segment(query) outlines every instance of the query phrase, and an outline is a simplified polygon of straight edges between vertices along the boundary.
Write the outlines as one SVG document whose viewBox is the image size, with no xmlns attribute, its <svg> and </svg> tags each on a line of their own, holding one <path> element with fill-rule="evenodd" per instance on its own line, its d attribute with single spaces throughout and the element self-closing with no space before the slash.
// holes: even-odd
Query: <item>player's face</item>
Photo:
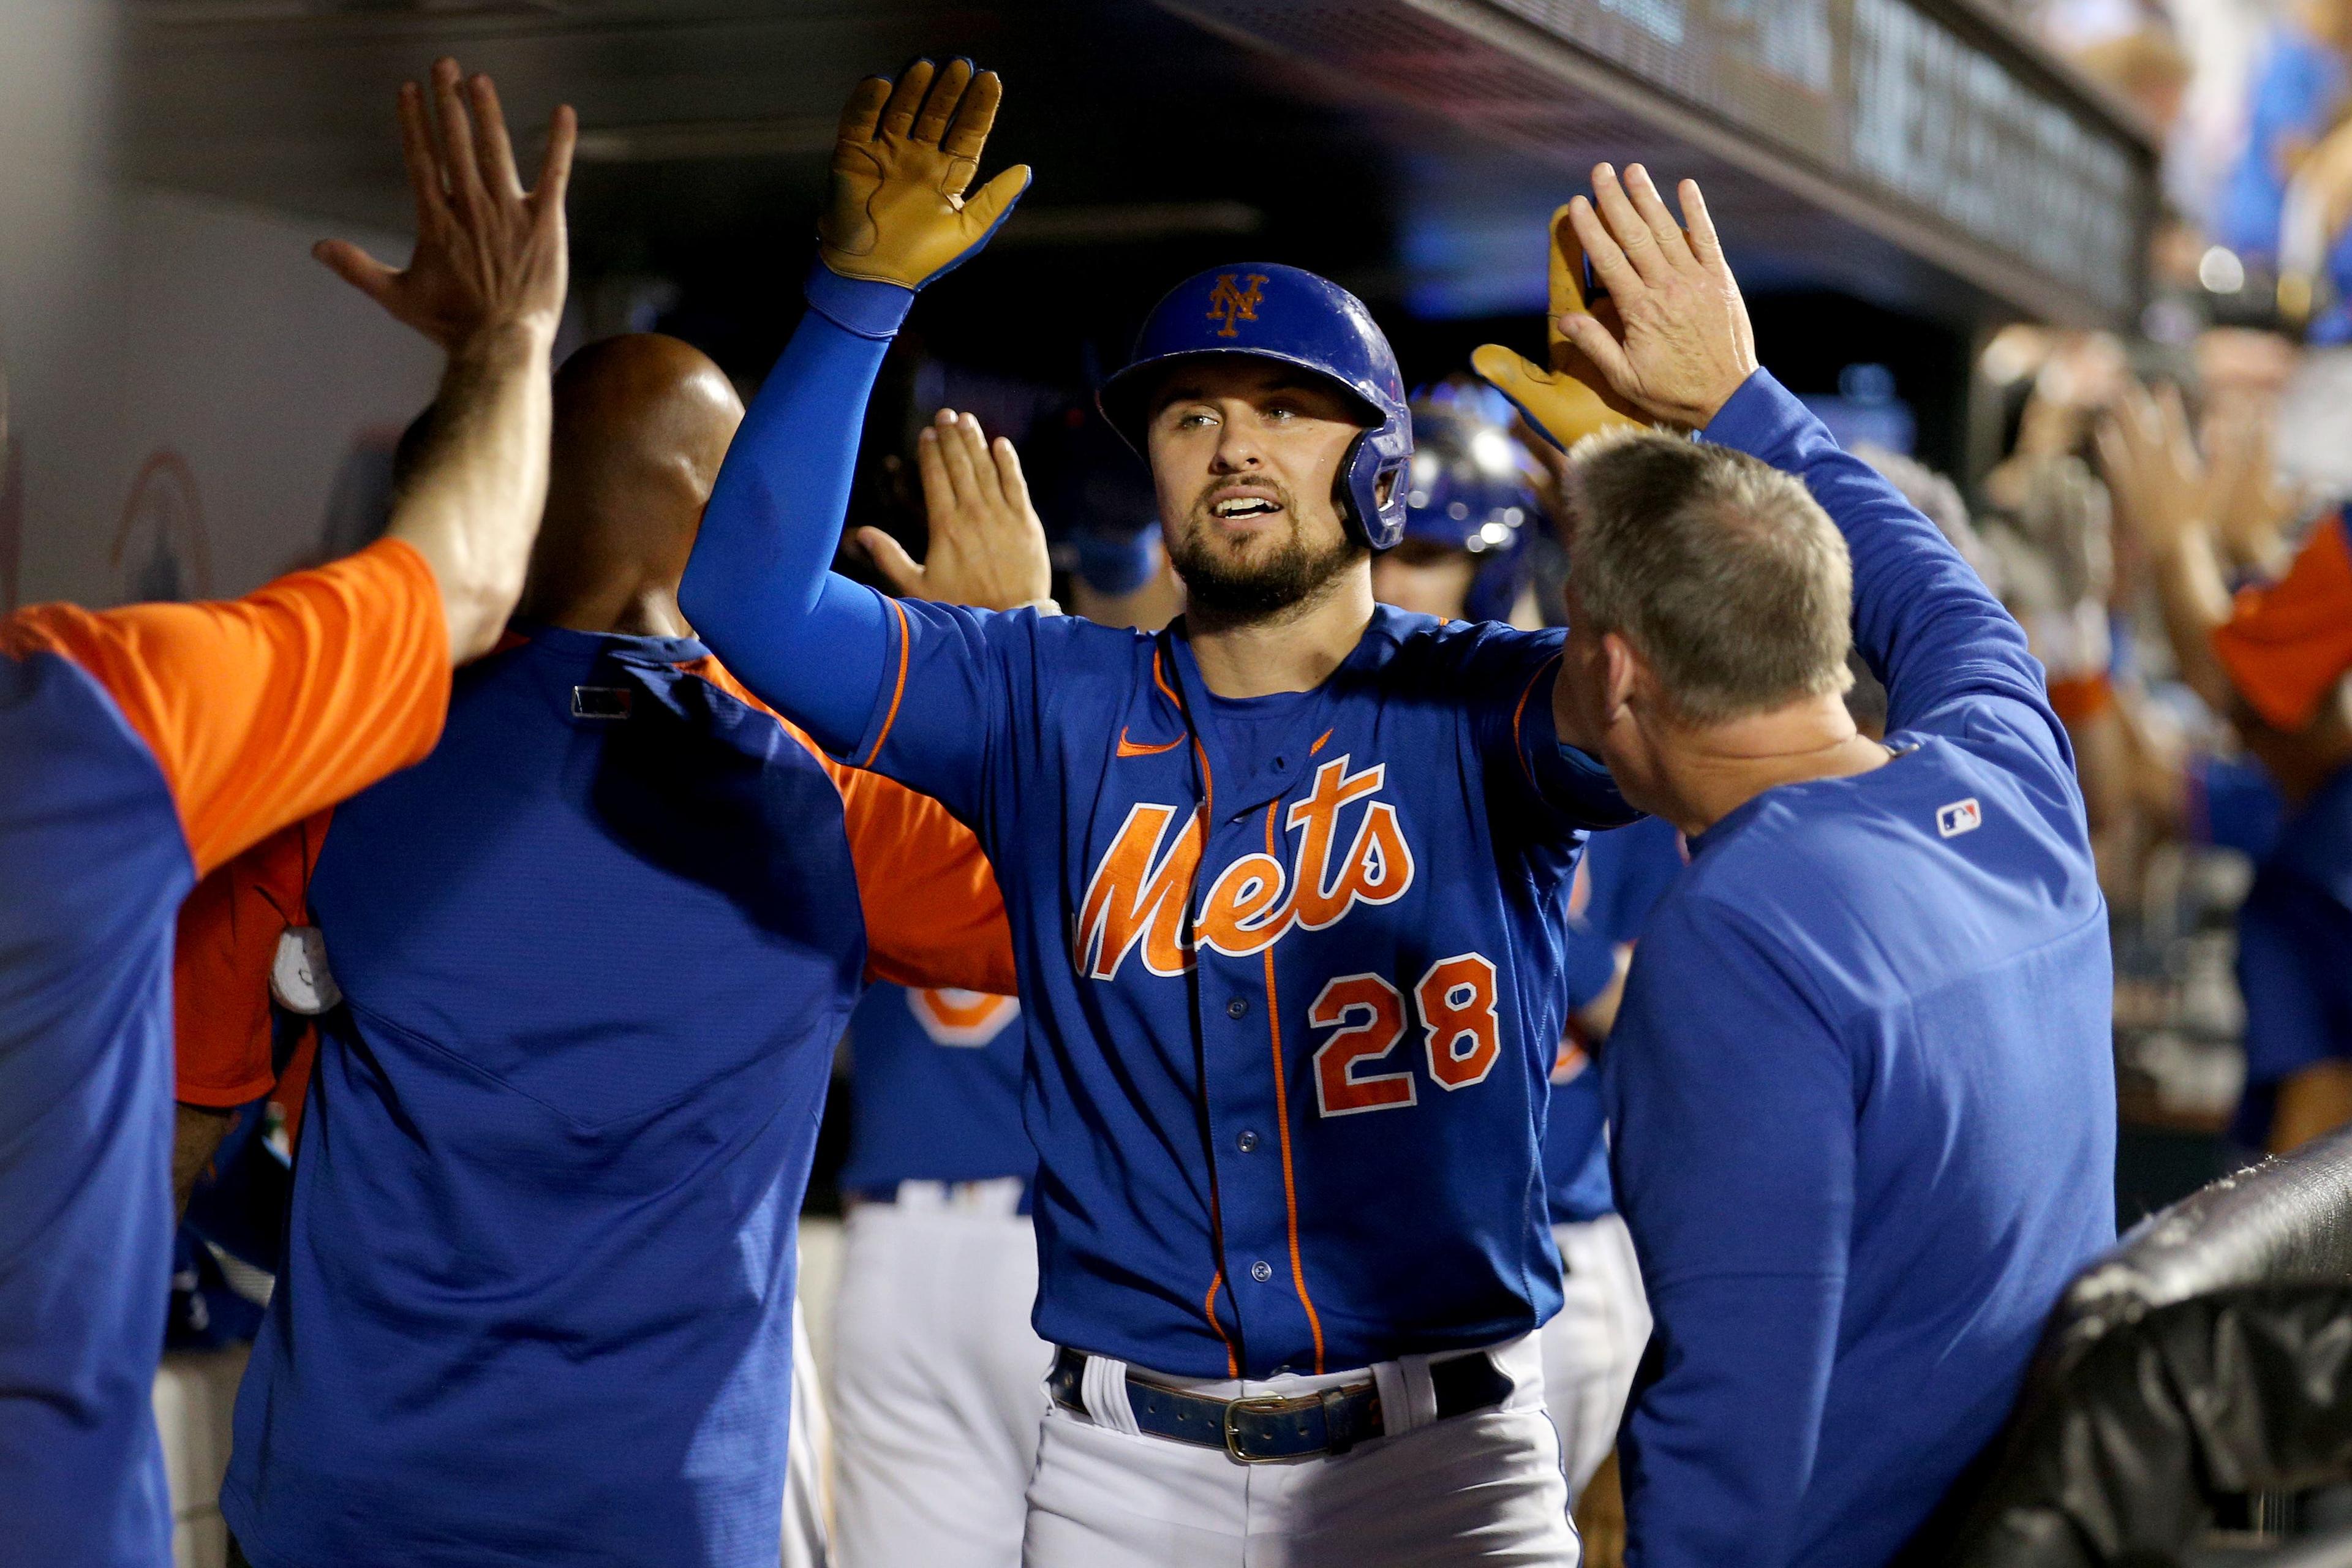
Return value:
<svg viewBox="0 0 2352 1568">
<path fill-rule="evenodd" d="M 1274 615 L 1313 595 L 1365 553 L 1346 533 L 1336 496 L 1340 462 L 1363 426 L 1347 397 L 1318 379 L 1269 362 L 1237 356 L 1198 361 L 1181 368 L 1161 392 L 1147 436 L 1168 552 L 1194 606 L 1237 619 Z"/>
<path fill-rule="evenodd" d="M 1477 568 L 1470 554 L 1421 539 L 1408 538 L 1392 550 L 1375 557 L 1372 563 L 1374 598 L 1400 609 L 1450 619 L 1462 619 L 1466 613 L 1467 596 Z"/>
</svg>

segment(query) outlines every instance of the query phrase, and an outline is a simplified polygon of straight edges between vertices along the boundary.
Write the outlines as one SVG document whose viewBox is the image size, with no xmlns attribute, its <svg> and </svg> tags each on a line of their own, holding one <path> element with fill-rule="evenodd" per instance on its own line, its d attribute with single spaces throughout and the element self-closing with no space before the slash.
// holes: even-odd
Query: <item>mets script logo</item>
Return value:
<svg viewBox="0 0 2352 1568">
<path fill-rule="evenodd" d="M 1207 313 L 1208 319 L 1222 322 L 1217 336 L 1231 338 L 1238 336 L 1236 323 L 1243 321 L 1256 321 L 1256 308 L 1262 301 L 1262 287 L 1266 279 L 1265 275 L 1255 274 L 1240 275 L 1243 282 L 1237 286 L 1235 274 L 1220 274 L 1213 288 Z"/>
<path fill-rule="evenodd" d="M 1391 804 L 1370 799 L 1344 849 L 1338 835 L 1341 808 L 1377 794 L 1384 782 L 1384 763 L 1351 774 L 1344 754 L 1318 768 L 1310 793 L 1289 806 L 1286 826 L 1301 834 L 1290 866 L 1277 860 L 1271 827 L 1267 852 L 1244 855 L 1224 868 L 1203 899 L 1196 932 L 1187 933 L 1186 916 L 1202 855 L 1204 826 L 1197 809 L 1167 843 L 1178 808 L 1151 803 L 1136 804 L 1091 876 L 1075 937 L 1079 973 L 1106 982 L 1114 979 L 1127 955 L 1139 949 L 1148 972 L 1173 977 L 1192 968 L 1194 940 L 1234 957 L 1261 952 L 1294 927 L 1313 931 L 1331 926 L 1359 903 L 1381 905 L 1402 897 L 1412 884 L 1415 864 Z"/>
</svg>

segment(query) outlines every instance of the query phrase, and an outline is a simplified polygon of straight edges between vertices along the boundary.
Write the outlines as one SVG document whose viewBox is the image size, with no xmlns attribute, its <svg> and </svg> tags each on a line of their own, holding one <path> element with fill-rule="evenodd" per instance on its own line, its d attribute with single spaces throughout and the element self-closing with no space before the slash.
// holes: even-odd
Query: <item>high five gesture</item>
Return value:
<svg viewBox="0 0 2352 1568">
<path fill-rule="evenodd" d="M 430 79 L 436 116 L 428 120 L 424 93 L 412 81 L 399 89 L 398 116 L 404 159 L 416 206 L 417 236 L 409 265 L 395 270 L 346 240 L 323 240 L 313 250 L 318 258 L 401 321 L 455 354 L 477 333 L 511 324 L 531 324 L 551 336 L 564 300 L 568 278 L 564 200 L 576 137 L 576 120 L 568 105 L 554 110 L 543 164 L 534 189 L 523 190 L 496 89 L 486 75 L 462 81 L 457 63 L 446 58 L 435 63 Z"/>
<path fill-rule="evenodd" d="M 1003 92 L 999 77 L 958 58 L 937 68 L 927 59 L 914 61 L 895 84 L 878 76 L 861 81 L 843 112 L 834 161 L 831 195 L 819 224 L 820 255 L 825 266 L 838 275 L 919 289 L 982 248 L 1030 183 L 1025 164 L 1006 169 L 967 201 L 964 195 L 975 174 Z"/>
</svg>

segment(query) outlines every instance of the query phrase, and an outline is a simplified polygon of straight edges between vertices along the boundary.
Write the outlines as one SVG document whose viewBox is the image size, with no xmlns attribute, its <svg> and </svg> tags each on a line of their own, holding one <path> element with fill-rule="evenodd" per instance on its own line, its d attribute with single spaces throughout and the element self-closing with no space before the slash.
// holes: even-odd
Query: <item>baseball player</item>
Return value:
<svg viewBox="0 0 2352 1568">
<path fill-rule="evenodd" d="M 740 406 L 718 367 L 677 340 L 641 334 L 589 345 L 557 377 L 553 479 L 521 617 L 452 700 L 446 733 L 425 760 L 237 861 L 226 921 L 181 934 L 224 955 L 206 984 L 188 964 L 188 1016 L 235 1016 L 265 984 L 316 1016 L 320 1041 L 301 1130 L 283 1266 L 236 1404 L 235 1445 L 220 1505 L 246 1558 L 261 1568 L 515 1562 L 775 1568 L 783 1500 L 797 1227 L 835 1040 L 868 973 L 919 984 L 1012 988 L 1002 909 L 971 834 L 902 785 L 823 762 L 797 733 L 743 696 L 678 616 L 674 586 Z M 203 1083 L 268 1087 L 268 1033 L 223 1030 L 182 1038 L 183 1097 Z M 274 936 L 292 919 L 313 945 L 299 974 L 246 962 L 248 929 Z"/>
<path fill-rule="evenodd" d="M 1568 220 L 1622 318 L 1622 337 L 1585 313 L 1559 324 L 1627 403 L 1705 437 L 1630 431 L 1593 438 L 1574 454 L 1570 654 L 1602 752 L 1627 795 L 1688 833 L 1692 860 L 1650 915 L 1602 1067 L 1618 1193 L 1656 1321 L 1622 1438 L 1630 1564 L 1885 1564 L 2003 1423 L 2049 1310 L 2076 1269 L 2113 1239 L 2114 1091 L 2109 941 L 2070 752 L 2021 630 L 1935 528 L 1757 365 L 1743 305 L 1695 184 L 1682 185 L 1682 229 L 1643 172 L 1600 166 Z M 1854 640 L 1889 690 L 1886 742 L 1861 736 L 1840 699 Z M 1491 348 L 1476 363 L 1539 420 L 1549 378 Z"/>
<path fill-rule="evenodd" d="M 340 241 L 320 247 L 320 258 L 449 352 L 430 439 L 382 543 L 223 605 L 142 605 L 94 615 L 66 605 L 34 606 L 0 620 L 0 1550 L 11 1562 L 147 1568 L 171 1559 L 173 1519 L 151 1405 L 171 1269 L 170 958 L 173 913 L 194 881 L 261 837 L 417 759 L 440 731 L 452 667 L 488 648 L 520 590 L 546 482 L 547 363 L 566 281 L 562 195 L 574 134 L 569 110 L 558 110 L 536 191 L 521 190 L 491 84 L 443 60 L 433 72 L 438 137 L 415 85 L 403 89 L 399 115 L 420 218 L 409 268 L 395 273 Z"/>
<path fill-rule="evenodd" d="M 1031 1563 L 1575 1562 L 1558 1439 L 1544 1414 L 1536 1329 L 1560 1290 L 1538 1162 L 1547 1076 L 1564 1026 L 1559 929 L 1583 831 L 1628 818 L 1601 767 L 1559 738 L 1559 636 L 1417 616 L 1374 605 L 1369 555 L 1401 537 L 1411 426 L 1392 353 L 1359 300 L 1318 277 L 1270 263 L 1223 267 L 1178 285 L 1150 315 L 1132 362 L 1103 388 L 1104 412 L 1149 460 L 1188 614 L 1157 637 L 1024 611 L 998 616 L 887 597 L 828 573 L 862 413 L 882 353 L 918 290 L 981 246 L 1027 177 L 1013 169 L 962 203 L 1000 89 L 961 61 L 862 84 L 845 113 L 807 313 L 729 454 L 680 600 L 746 680 L 837 754 L 933 793 L 977 831 L 1007 891 L 1029 1054 L 1024 1116 L 1038 1152 L 1039 1332 L 1057 1347 L 1024 1544 Z"/>
</svg>

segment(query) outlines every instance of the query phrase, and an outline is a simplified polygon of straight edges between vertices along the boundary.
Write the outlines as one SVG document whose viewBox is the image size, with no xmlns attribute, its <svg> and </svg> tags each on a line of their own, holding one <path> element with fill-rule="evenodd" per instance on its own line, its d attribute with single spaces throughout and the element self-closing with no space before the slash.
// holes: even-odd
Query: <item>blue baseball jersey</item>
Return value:
<svg viewBox="0 0 2352 1568">
<path fill-rule="evenodd" d="M 1561 754 L 1549 701 L 1560 637 L 1377 610 L 1356 651 L 1319 689 L 1281 708 L 1280 727 L 1228 739 L 1180 625 L 1154 637 L 1069 619 L 906 602 L 892 615 L 898 679 L 881 691 L 856 753 L 861 763 L 935 795 L 976 830 L 1005 891 L 1033 1054 L 1025 1117 L 1039 1152 L 1040 1335 L 1175 1374 L 1210 1376 L 1324 1370 L 1493 1342 L 1529 1331 L 1556 1310 L 1559 1292 L 1538 1158 L 1547 1078 L 1565 1020 L 1559 928 L 1582 828 L 1622 817 L 1612 791 Z"/>
<path fill-rule="evenodd" d="M 959 990 L 885 985 L 872 987 L 851 1017 L 847 1040 L 853 1066 L 851 1137 L 839 1183 L 845 1193 L 884 1196 L 904 1180 L 961 1182 L 1032 1177 L 1037 1156 L 1022 1122 L 1021 1092 L 1024 1051 L 1018 1001 L 1013 997 Z"/>
<path fill-rule="evenodd" d="M 616 1563 L 772 1568 L 779 1547 L 797 1225 L 835 1042 L 870 964 L 971 948 L 965 976 L 1006 979 L 992 891 L 971 839 L 931 804 L 824 762 L 794 732 L 738 695 L 696 642 L 540 629 L 461 673 L 442 743 L 424 761 L 335 810 L 304 892 L 345 1003 L 321 1018 L 278 1282 L 238 1398 L 222 1511 L 256 1564 Z M 924 934 L 888 936 L 884 897 Z M 860 887 L 877 900 L 871 943 Z"/>
<path fill-rule="evenodd" d="M 1618 1189 L 1656 1322 L 1623 1435 L 1630 1565 L 1881 1568 L 2005 1420 L 2050 1310 L 2077 1269 L 2114 1240 L 2115 1100 L 2108 932 L 2070 751 L 2021 633 L 1940 534 L 1761 371 L 1719 412 L 1705 434 L 1801 475 L 1845 537 L 1853 558 L 1856 640 L 1889 689 L 1889 761 L 1872 772 L 1767 789 L 1704 832 L 1645 928 L 1603 1066 Z"/>
<path fill-rule="evenodd" d="M 2241 1141 L 2256 1149 L 2267 1144 L 2279 1082 L 2321 1062 L 2352 1057 L 2352 766 L 2340 770 L 2284 823 L 2238 914 L 2238 976 L 2246 1005 L 2247 1088 L 2235 1131 Z"/>
<path fill-rule="evenodd" d="M 1509 1339 L 1542 1322 L 1560 1299 L 1538 1148 L 1565 1005 L 1560 935 L 1570 874 L 1586 829 L 1628 819 L 1604 770 L 1557 742 L 1550 701 L 1562 637 L 1375 610 L 1349 658 L 1314 691 L 1274 700 L 1212 700 L 1181 623 L 1153 637 L 1061 617 L 892 600 L 831 573 L 866 398 L 912 293 L 816 268 L 807 312 L 730 449 L 680 589 L 681 604 L 748 684 L 839 754 L 936 796 L 978 834 L 1004 888 L 1030 1054 L 1024 1117 L 1038 1152 L 1039 1334 L 1173 1374 L 1209 1377 L 1317 1372 Z"/>
<path fill-rule="evenodd" d="M 1617 949 L 1638 939 L 1651 910 L 1686 862 L 1681 834 L 1671 824 L 1654 816 L 1592 835 L 1586 847 L 1570 895 L 1571 920 L 1562 937 L 1570 965 L 1569 1005 L 1572 1013 L 1591 1002 L 1614 977 Z M 1553 1224 L 1585 1223 L 1614 1211 L 1600 1075 L 1591 1054 L 1572 1028 L 1563 1043 L 1553 1070 L 1544 1151 L 1545 1177 Z"/>
</svg>

